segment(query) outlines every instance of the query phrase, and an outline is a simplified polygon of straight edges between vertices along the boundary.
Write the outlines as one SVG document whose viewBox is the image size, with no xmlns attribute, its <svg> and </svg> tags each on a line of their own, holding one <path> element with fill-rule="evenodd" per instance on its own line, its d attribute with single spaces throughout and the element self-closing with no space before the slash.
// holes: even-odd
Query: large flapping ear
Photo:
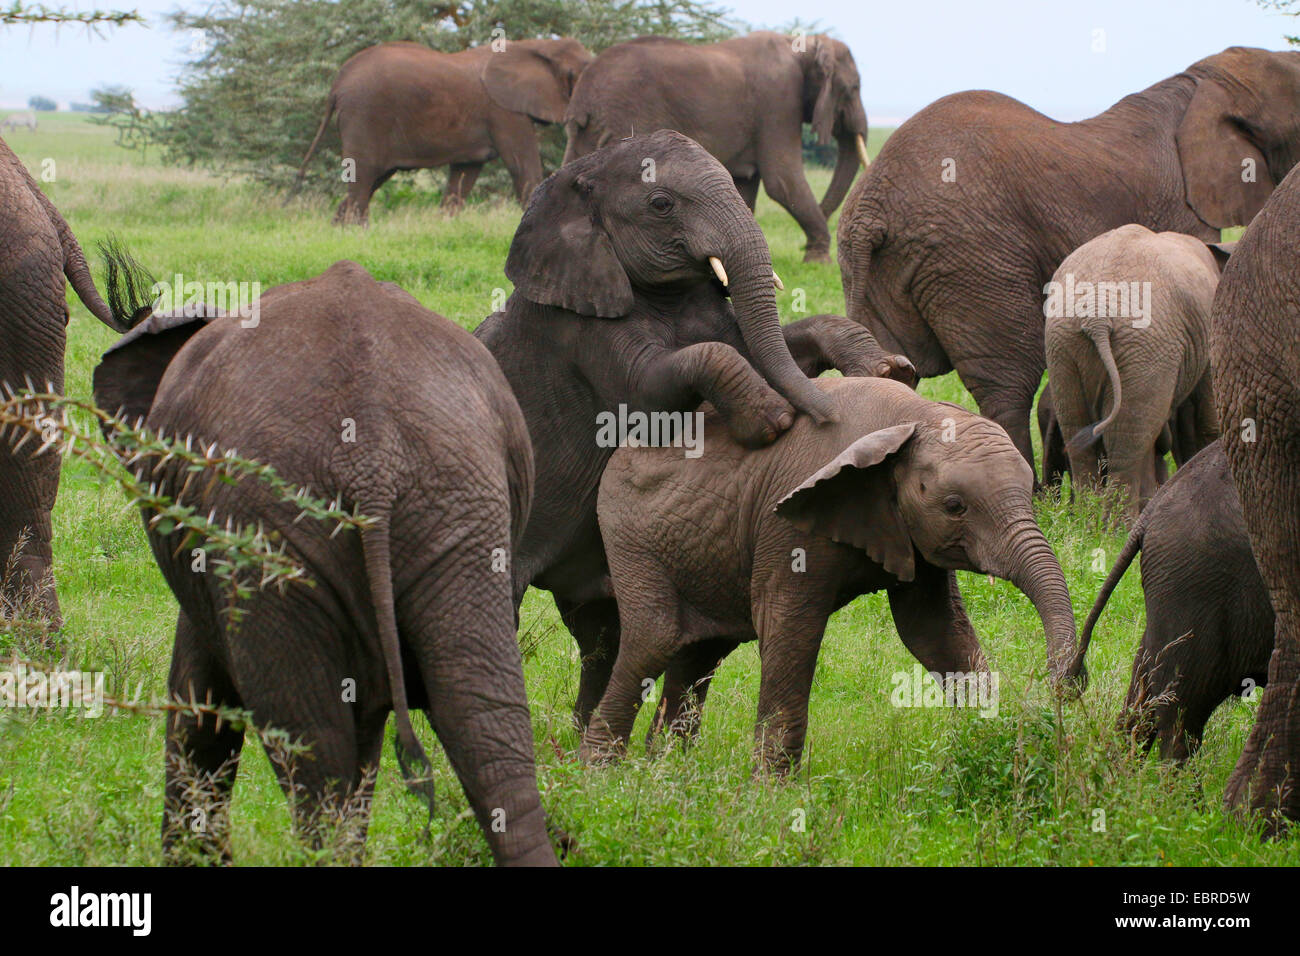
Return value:
<svg viewBox="0 0 1300 956">
<path fill-rule="evenodd" d="M 194 334 L 220 314 L 206 308 L 179 310 L 172 313 L 151 315 L 123 336 L 103 356 L 93 375 L 93 395 L 96 406 L 132 424 L 138 419 L 148 417 L 158 386 L 170 362 Z"/>
<path fill-rule="evenodd" d="M 835 115 L 834 79 L 835 73 L 835 53 L 832 42 L 826 37 L 815 37 L 815 46 L 810 55 L 812 59 L 805 72 L 805 83 L 816 90 L 815 104 L 811 121 L 812 129 L 820 145 L 827 145 L 831 139 Z"/>
<path fill-rule="evenodd" d="M 556 65 L 541 52 L 517 42 L 508 42 L 503 50 L 490 52 L 481 74 L 481 79 L 491 99 L 503 109 L 525 114 L 538 121 L 549 123 L 563 122 L 570 91 L 557 72 Z"/>
<path fill-rule="evenodd" d="M 1177 148 L 1184 177 L 1187 203 L 1205 223 L 1217 228 L 1228 228 L 1247 224 L 1265 203 L 1275 186 L 1264 155 L 1251 139 L 1227 89 L 1213 78 L 1198 78 L 1196 90 L 1176 133 Z"/>
<path fill-rule="evenodd" d="M 890 460 L 915 434 L 916 423 L 910 422 L 880 429 L 857 439 L 834 459 L 813 474 L 777 504 L 775 511 L 802 529 L 860 549 L 901 581 L 912 581 L 915 575 L 913 543 L 899 508 L 889 466 Z"/>
<path fill-rule="evenodd" d="M 541 304 L 554 306 L 584 315 L 612 318 L 622 317 L 630 312 L 633 300 L 630 280 L 616 253 L 612 241 L 599 222 L 594 193 L 596 188 L 589 174 L 601 160 L 600 150 L 559 169 L 536 189 L 512 241 L 505 268 L 506 275 L 525 298 Z"/>
</svg>

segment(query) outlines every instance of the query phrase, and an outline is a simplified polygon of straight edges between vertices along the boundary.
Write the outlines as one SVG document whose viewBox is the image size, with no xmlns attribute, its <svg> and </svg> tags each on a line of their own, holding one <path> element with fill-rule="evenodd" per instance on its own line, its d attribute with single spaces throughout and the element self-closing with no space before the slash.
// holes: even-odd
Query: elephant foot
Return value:
<svg viewBox="0 0 1300 956">
<path fill-rule="evenodd" d="M 1300 762 L 1297 758 L 1297 745 L 1300 741 L 1296 722 L 1300 715 L 1300 702 L 1296 698 L 1296 685 L 1293 674 L 1282 673 L 1277 676 L 1293 678 L 1288 681 L 1270 681 L 1264 690 L 1257 717 L 1242 754 L 1230 778 L 1224 797 L 1226 807 L 1238 813 L 1249 813 L 1262 817 L 1265 837 L 1271 838 L 1281 836 L 1293 821 L 1300 820 L 1300 782 L 1296 776 Z M 1286 662 L 1279 668 L 1274 661 L 1270 670 L 1287 671 Z"/>
<path fill-rule="evenodd" d="M 831 264 L 831 259 L 829 249 L 807 249 L 804 256 L 803 263 Z"/>
<path fill-rule="evenodd" d="M 747 448 L 758 448 L 771 444 L 793 424 L 796 412 L 792 405 L 778 394 L 769 390 L 770 394 L 751 403 L 740 403 L 726 410 L 729 433 L 738 443 Z"/>
</svg>

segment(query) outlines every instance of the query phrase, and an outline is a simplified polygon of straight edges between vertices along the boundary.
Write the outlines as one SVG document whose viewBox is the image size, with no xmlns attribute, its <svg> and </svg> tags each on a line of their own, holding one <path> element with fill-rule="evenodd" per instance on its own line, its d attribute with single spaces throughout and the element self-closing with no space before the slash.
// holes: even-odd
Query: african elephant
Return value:
<svg viewBox="0 0 1300 956">
<path fill-rule="evenodd" d="M 12 113 L 6 117 L 2 127 L 6 130 L 11 130 L 19 127 L 23 127 L 35 132 L 38 128 L 37 117 L 33 111 Z"/>
<path fill-rule="evenodd" d="M 1229 806 L 1263 812 L 1269 833 L 1281 832 L 1287 821 L 1300 819 L 1300 602 L 1300 558 L 1295 547 L 1300 530 L 1300 357 L 1295 346 L 1300 333 L 1300 274 L 1295 267 L 1300 241 L 1300 173 L 1290 172 L 1242 238 L 1222 277 L 1212 312 L 1211 363 L 1217 412 L 1223 427 L 1222 442 L 1251 541 L 1252 550 L 1276 615 L 1274 645 L 1257 719 L 1228 784 L 1225 799 Z"/>
<path fill-rule="evenodd" d="M 331 117 L 337 112 L 344 161 L 352 160 L 348 191 L 335 216 L 335 223 L 367 223 L 371 195 L 396 171 L 450 165 L 449 179 L 442 203 L 453 212 L 461 207 L 485 163 L 500 156 L 510 173 L 521 206 L 544 177 L 534 122 L 559 123 L 576 80 L 592 57 L 580 43 L 571 39 L 511 40 L 498 50 L 492 43 L 447 55 L 412 42 L 383 43 L 361 51 L 344 63 L 333 83 L 324 116 L 298 174 L 299 184 Z"/>
<path fill-rule="evenodd" d="M 536 190 L 512 241 L 505 270 L 515 289 L 503 310 L 488 317 L 474 333 L 492 352 L 519 400 L 534 448 L 537 479 L 533 512 L 512 562 L 517 603 L 530 584 L 550 591 L 582 654 L 582 676 L 574 717 L 582 727 L 603 691 L 617 649 L 619 621 L 596 519 L 596 495 L 603 470 L 618 441 L 600 441 L 600 417 L 621 412 L 689 412 L 706 399 L 720 411 L 733 437 L 746 446 L 769 443 L 794 422 L 796 409 L 823 423 L 832 417 L 832 402 L 807 378 L 829 364 L 850 374 L 914 375 L 906 358 L 884 355 L 867 332 L 841 316 L 817 316 L 781 329 L 770 254 L 761 231 L 721 164 L 696 143 L 671 130 L 613 143 L 563 166 Z M 653 183 L 642 178 L 644 159 L 654 160 L 657 173 Z"/>
<path fill-rule="evenodd" d="M 1265 685 L 1274 632 L 1274 614 L 1251 550 L 1250 539 L 1220 440 L 1200 451 L 1157 491 L 1138 519 L 1102 587 L 1080 634 L 1080 658 L 1086 653 L 1094 629 L 1114 589 L 1140 550 L 1146 626 L 1134 663 L 1121 724 L 1124 731 L 1149 749 L 1158 740 L 1160 757 L 1185 762 L 1199 746 L 1207 720 L 1223 701 Z"/>
<path fill-rule="evenodd" d="M 1100 489 L 1104 459 L 1108 481 L 1127 494 L 1126 515 L 1133 520 L 1165 477 L 1157 464 L 1157 446 L 1183 403 L 1190 403 L 1193 421 L 1192 455 L 1217 437 L 1208 355 L 1209 317 L 1221 267 L 1231 251 L 1227 244 L 1206 244 L 1182 233 L 1156 233 L 1133 223 L 1092 238 L 1065 258 L 1049 283 L 1045 308 L 1045 351 L 1056 416 L 1064 437 L 1074 485 Z"/>
<path fill-rule="evenodd" d="M 528 517 L 532 487 L 531 447 L 518 405 L 491 357 L 472 337 L 391 284 L 379 285 L 357 264 L 342 260 L 315 278 L 274 288 L 261 297 L 255 319 L 156 313 L 107 351 L 93 376 L 96 403 L 132 421 L 142 415 L 149 430 L 194 439 L 273 466 L 281 478 L 374 519 L 371 527 L 333 537 L 334 523 L 308 519 L 252 478 L 189 494 L 186 467 L 144 458 L 164 493 L 237 526 L 259 525 L 279 536 L 315 584 L 256 591 L 236 602 L 242 617 L 232 619 L 226 584 L 197 564 L 185 531 L 146 526 L 157 562 L 180 605 L 168 687 L 172 697 L 248 709 L 256 726 L 276 728 L 311 747 L 307 758 L 267 750 L 303 832 L 319 843 L 325 812 L 348 808 L 363 835 L 388 713 L 396 712 L 398 757 L 405 768 L 431 769 L 410 721 L 409 708 L 425 708 L 498 863 L 555 865 L 536 786 L 532 734 L 508 574 L 497 558 L 509 554 Z M 163 839 L 168 859 L 228 854 L 228 804 L 243 741 L 243 728 L 181 711 L 168 724 Z M 201 836 L 190 831 L 196 809 L 208 823 Z M 427 778 L 419 790 L 431 801 Z"/>
<path fill-rule="evenodd" d="M 1003 425 L 1027 460 L 1032 462 L 1028 416 L 1044 370 L 1043 287 L 1063 259 L 1090 238 L 1129 222 L 1217 241 L 1221 228 L 1247 223 L 1300 156 L 1300 53 L 1231 48 L 1123 100 L 1098 116 L 1076 123 L 1059 123 L 1008 97 L 988 91 L 965 92 L 942 98 L 911 118 L 890 137 L 867 176 L 856 185 L 840 216 L 838 253 L 849 317 L 868 325 L 885 349 L 906 354 L 925 377 L 956 370 L 984 414 Z"/>
<path fill-rule="evenodd" d="M 675 129 L 695 139 L 724 165 L 750 209 L 754 208 L 760 181 L 772 199 L 792 213 L 807 236 L 805 261 L 829 261 L 830 237 L 827 221 L 842 201 L 860 164 L 869 166 L 865 142 L 868 126 L 860 95 L 859 72 L 847 45 L 825 36 L 792 36 L 762 31 L 704 46 L 662 37 L 644 37 L 610 47 L 598 56 L 576 86 L 564 120 L 568 139 L 566 163 L 621 137 L 661 129 Z M 802 157 L 802 123 L 809 122 L 821 145 L 837 140 L 837 161 L 830 185 L 819 206 L 805 179 Z"/>
<path fill-rule="evenodd" d="M 1043 621 L 1053 682 L 1084 677 L 1075 650 L 1075 625 L 1066 582 L 1053 551 L 1035 521 L 1032 503 L 1033 473 L 1000 427 L 953 404 L 928 401 L 899 383 L 875 378 L 818 379 L 835 412 L 835 424 L 820 427 L 801 419 L 774 445 L 749 450 L 730 439 L 719 416 L 710 415 L 704 424 L 704 455 L 694 461 L 669 448 L 622 448 L 610 460 L 601 483 L 597 510 L 624 629 L 613 673 L 584 736 L 583 756 L 601 761 L 624 750 L 648 681 L 656 680 L 674 658 L 690 653 L 697 668 L 689 682 L 666 680 L 658 723 L 681 726 L 687 693 L 703 699 L 710 676 L 721 659 L 741 642 L 758 639 L 761 665 L 756 744 L 762 764 L 781 773 L 797 765 L 804 744 L 809 692 L 828 616 L 861 594 L 886 589 L 899 635 L 912 654 L 932 673 L 978 677 L 989 668 L 964 608 L 953 571 L 979 571 L 1011 580 L 1030 598 Z"/>
<path fill-rule="evenodd" d="M 115 331 L 125 331 L 129 317 L 114 311 L 98 294 L 80 246 L 70 228 L 15 154 L 0 139 L 0 386 L 20 388 L 30 381 L 35 387 L 62 393 L 66 326 L 69 319 L 65 279 L 92 314 Z M 59 623 L 59 605 L 50 573 L 52 557 L 51 513 L 57 492 L 61 460 L 56 454 L 31 457 L 32 445 L 14 452 L 10 441 L 0 443 L 0 565 L 7 563 L 21 539 L 26 538 L 13 579 L 4 581 L 3 604 L 16 605 L 33 596 L 52 623 Z"/>
</svg>

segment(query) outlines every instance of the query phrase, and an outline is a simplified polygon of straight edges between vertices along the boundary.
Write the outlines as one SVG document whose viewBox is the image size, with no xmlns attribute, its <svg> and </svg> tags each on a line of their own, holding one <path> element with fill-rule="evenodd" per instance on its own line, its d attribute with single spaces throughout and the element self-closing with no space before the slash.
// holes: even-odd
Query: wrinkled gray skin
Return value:
<svg viewBox="0 0 1300 956">
<path fill-rule="evenodd" d="M 1248 223 L 1300 155 L 1300 53 L 1231 48 L 1123 100 L 1098 116 L 1076 123 L 1059 123 L 1008 97 L 988 91 L 963 92 L 940 99 L 908 120 L 887 142 L 870 171 L 852 191 L 840 216 L 838 251 L 849 317 L 868 326 L 885 349 L 908 355 L 924 378 L 955 369 L 984 414 L 1003 425 L 1028 462 L 1032 462 L 1029 414 L 1044 371 L 1043 287 L 1062 260 L 1090 238 L 1130 222 L 1215 242 L 1222 228 Z M 1243 183 L 1245 160 L 1256 178 Z"/>
<path fill-rule="evenodd" d="M 0 139 L 0 384 L 22 389 L 29 380 L 36 388 L 62 393 L 65 328 L 69 318 L 65 283 L 69 283 L 90 312 L 112 329 L 124 331 L 128 318 L 114 313 L 97 292 L 83 254 L 68 225 L 8 146 Z M 57 491 L 61 459 L 55 454 L 31 457 L 40 442 L 29 440 L 17 453 L 12 450 L 13 441 L 0 441 L 0 568 L 7 562 L 24 532 L 29 536 L 12 579 L 4 582 L 3 601 L 20 603 L 33 598 L 54 625 L 61 621 L 57 596 L 49 573 L 52 559 L 51 514 Z"/>
<path fill-rule="evenodd" d="M 1146 626 L 1133 666 L 1121 727 L 1147 749 L 1158 741 L 1161 758 L 1183 762 L 1199 747 L 1208 718 L 1223 701 L 1265 685 L 1274 636 L 1274 614 L 1251 550 L 1249 535 L 1220 441 L 1215 441 L 1198 454 L 1155 494 L 1139 518 L 1100 591 L 1081 633 L 1080 656 L 1085 655 L 1094 629 L 1113 590 L 1140 550 Z"/>
<path fill-rule="evenodd" d="M 830 237 L 827 220 L 842 202 L 864 157 L 868 122 L 861 102 L 859 73 L 847 45 L 825 36 L 794 36 L 760 31 L 712 44 L 694 44 L 662 37 L 645 37 L 612 46 L 598 56 L 576 86 L 564 121 L 568 138 L 565 163 L 615 140 L 659 129 L 675 129 L 696 140 L 725 166 L 750 209 L 754 208 L 760 181 L 770 197 L 793 215 L 807 236 L 805 261 L 829 261 Z M 802 123 L 809 122 L 820 143 L 837 142 L 837 161 L 828 190 L 819 205 L 807 183 L 802 160 Z"/>
<path fill-rule="evenodd" d="M 605 687 L 618 645 L 619 620 L 596 518 L 597 484 L 613 449 L 596 445 L 598 413 L 617 412 L 620 403 L 640 411 L 689 411 L 706 400 L 719 409 L 733 438 L 747 446 L 769 443 L 793 423 L 797 409 L 818 422 L 829 421 L 832 405 L 807 377 L 831 366 L 855 374 L 888 374 L 914 382 L 914 372 L 905 358 L 885 355 L 866 331 L 841 316 L 818 316 L 781 328 L 770 257 L 764 237 L 721 164 L 688 138 L 668 130 L 615 143 L 562 167 L 535 192 L 512 243 L 505 271 L 516 287 L 504 311 L 489 316 L 475 332 L 496 358 L 522 407 L 535 453 L 537 477 L 533 511 L 513 563 L 516 602 L 531 584 L 553 592 L 561 617 L 579 644 L 583 669 L 574 718 L 583 727 Z M 721 259 L 731 285 L 725 291 L 707 263 L 710 255 Z M 643 162 L 655 160 L 656 182 L 642 180 Z"/>
<path fill-rule="evenodd" d="M 534 122 L 559 123 L 575 83 L 592 56 L 579 42 L 569 39 L 507 41 L 504 49 L 495 52 L 490 44 L 451 54 L 437 52 L 415 42 L 384 43 L 359 52 L 342 65 L 331 89 L 324 117 L 299 171 L 299 183 L 332 116 L 337 112 L 343 159 L 355 159 L 355 176 L 335 216 L 335 223 L 366 224 L 371 195 L 398 170 L 450 166 L 448 184 L 441 203 L 452 213 L 459 210 L 486 162 L 500 157 L 509 171 L 522 206 L 544 177 Z"/>
<path fill-rule="evenodd" d="M 623 635 L 612 677 L 583 739 L 584 757 L 603 760 L 624 750 L 642 699 L 643 681 L 657 679 L 673 658 L 690 653 L 698 669 L 689 683 L 666 682 L 658 723 L 693 730 L 697 718 L 682 713 L 689 692 L 702 701 L 713 669 L 738 643 L 757 639 L 762 663 L 755 745 L 762 765 L 781 773 L 797 764 L 804 744 L 809 692 L 828 615 L 861 594 L 886 589 L 900 638 L 930 672 L 986 672 L 986 660 L 964 610 L 953 570 L 981 571 L 1013 581 L 1033 602 L 1044 623 L 1052 678 L 1083 677 L 1081 657 L 1076 661 L 1074 618 L 1062 569 L 1033 517 L 1033 474 L 1000 427 L 951 404 L 927 401 L 899 383 L 871 378 L 838 378 L 815 383 L 832 400 L 837 423 L 819 428 L 802 419 L 774 445 L 750 451 L 730 440 L 717 416 L 709 416 L 702 458 L 686 460 L 677 449 L 622 448 L 611 459 L 600 486 L 599 516 L 623 624 Z M 796 548 L 806 554 L 806 570 L 795 567 Z"/>
<path fill-rule="evenodd" d="M 1300 247 L 1300 174 L 1290 173 L 1246 232 L 1224 271 L 1212 312 L 1211 361 L 1217 410 L 1224 429 L 1222 441 L 1251 540 L 1253 552 L 1276 614 L 1275 641 L 1256 721 L 1227 786 L 1224 799 L 1229 807 L 1263 813 L 1268 833 L 1277 833 L 1300 818 L 1300 629 L 1300 487 L 1300 359 L 1295 345 L 1300 337 L 1300 270 L 1296 269 L 1296 252 Z"/>
<path fill-rule="evenodd" d="M 1122 489 L 1127 521 L 1133 521 L 1164 478 L 1155 451 L 1181 406 L 1189 404 L 1192 417 L 1192 455 L 1218 436 L 1210 377 L 1208 347 L 1210 309 L 1219 280 L 1220 258 L 1225 262 L 1229 253 L 1222 243 L 1212 250 L 1199 240 L 1179 233 L 1154 233 L 1139 224 L 1129 224 L 1091 239 L 1064 259 L 1051 280 L 1062 289 L 1076 289 L 1073 304 L 1062 293 L 1045 321 L 1045 350 L 1057 424 L 1064 436 L 1074 485 L 1100 490 L 1105 460 L 1107 482 Z M 1096 298 L 1091 304 L 1076 290 L 1093 288 Z"/>
<path fill-rule="evenodd" d="M 274 466 L 281 477 L 378 520 L 372 528 L 331 537 L 332 524 L 303 519 L 253 480 L 183 495 L 199 511 L 278 532 L 315 584 L 259 591 L 240 604 L 245 617 L 232 625 L 224 586 L 214 574 L 194 571 L 192 549 L 180 533 L 148 532 L 156 559 L 180 605 L 168 693 L 251 710 L 255 726 L 281 729 L 312 748 L 304 760 L 270 753 L 282 786 L 300 788 L 299 830 L 318 842 L 323 813 L 349 800 L 362 834 L 389 711 L 397 716 L 399 760 L 425 775 L 429 767 L 410 723 L 408 707 L 425 709 L 496 859 L 501 864 L 555 865 L 536 786 L 533 747 L 509 576 L 493 569 L 493 548 L 510 552 L 528 516 L 532 478 L 531 450 L 521 413 L 495 363 L 477 341 L 394 286 L 377 284 L 361 266 L 343 260 L 316 278 L 271 289 L 262 297 L 259 325 L 244 329 L 238 316 L 209 320 L 153 316 L 108 351 L 95 374 L 95 401 L 170 435 L 187 436 Z M 164 843 L 169 860 L 188 861 L 192 852 L 229 855 L 228 803 L 243 739 L 242 729 L 179 713 L 168 725 Z M 161 472 L 160 487 L 174 498 L 185 486 L 174 465 Z M 199 803 L 187 783 L 186 764 L 208 784 L 208 804 Z M 197 837 L 189 825 L 196 806 L 206 810 L 207 830 Z M 504 811 L 504 833 L 492 828 L 495 810 Z M 355 701 L 342 692 L 348 679 L 355 681 Z M 344 438 L 349 419 L 355 426 L 354 441 Z"/>
</svg>

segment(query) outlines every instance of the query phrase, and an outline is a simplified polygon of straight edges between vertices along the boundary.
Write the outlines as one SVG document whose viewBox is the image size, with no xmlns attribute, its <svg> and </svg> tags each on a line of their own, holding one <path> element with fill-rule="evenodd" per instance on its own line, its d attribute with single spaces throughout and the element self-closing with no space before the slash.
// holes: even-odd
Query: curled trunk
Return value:
<svg viewBox="0 0 1300 956">
<path fill-rule="evenodd" d="M 861 162 L 858 152 L 857 134 L 842 134 L 837 139 L 838 150 L 836 162 L 831 181 L 820 203 L 820 211 L 828 219 L 842 203 L 855 177 Z"/>
</svg>

